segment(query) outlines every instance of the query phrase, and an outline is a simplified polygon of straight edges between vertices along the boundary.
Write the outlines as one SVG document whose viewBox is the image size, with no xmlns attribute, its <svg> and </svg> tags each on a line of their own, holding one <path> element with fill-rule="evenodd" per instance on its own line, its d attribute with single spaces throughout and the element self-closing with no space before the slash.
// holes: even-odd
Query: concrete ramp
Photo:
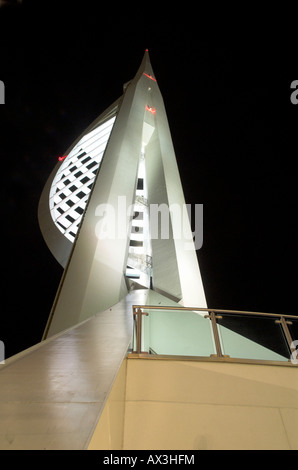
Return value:
<svg viewBox="0 0 298 470">
<path fill-rule="evenodd" d="M 132 336 L 132 305 L 146 302 L 147 290 L 132 291 L 124 300 L 80 324 L 48 339 L 7 360 L 5 365 L 0 365 L 0 450 L 29 449 L 37 450 L 44 449 L 55 450 L 86 449 L 103 410 L 105 403 L 126 353 Z"/>
</svg>

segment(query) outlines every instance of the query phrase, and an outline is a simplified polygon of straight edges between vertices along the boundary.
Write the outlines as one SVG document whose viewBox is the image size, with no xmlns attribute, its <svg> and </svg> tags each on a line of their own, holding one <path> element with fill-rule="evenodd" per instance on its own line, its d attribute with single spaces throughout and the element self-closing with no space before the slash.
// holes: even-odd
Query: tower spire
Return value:
<svg viewBox="0 0 298 470">
<path fill-rule="evenodd" d="M 156 80 L 153 69 L 151 63 L 148 49 L 145 49 L 145 50 L 141 64 L 137 73 L 136 76 L 138 76 L 142 74 L 146 75 L 147 77 L 153 79 L 155 82 Z"/>
</svg>

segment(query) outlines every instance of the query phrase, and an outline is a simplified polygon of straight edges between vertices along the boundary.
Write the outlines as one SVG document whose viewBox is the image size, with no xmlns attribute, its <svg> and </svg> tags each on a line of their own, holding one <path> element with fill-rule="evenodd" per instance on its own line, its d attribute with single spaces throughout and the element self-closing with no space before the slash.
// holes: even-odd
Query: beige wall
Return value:
<svg viewBox="0 0 298 470">
<path fill-rule="evenodd" d="M 124 359 L 114 383 L 102 413 L 89 444 L 88 450 L 123 449 L 124 429 L 125 396 L 127 365 L 127 359 Z"/>
<path fill-rule="evenodd" d="M 298 391 L 297 368 L 284 366 L 232 363 L 163 360 L 159 359 L 128 359 L 121 369 L 89 448 L 139 450 L 137 449 L 162 450 L 189 450 L 212 449 L 216 450 L 259 449 L 271 450 L 298 449 Z M 125 373 L 126 373 L 126 388 L 124 434 L 122 434 L 123 413 Z"/>
<path fill-rule="evenodd" d="M 297 368 L 279 366 L 225 363 L 132 359 L 128 361 L 124 442 L 125 449 L 289 449 L 298 449 L 298 391 Z"/>
</svg>

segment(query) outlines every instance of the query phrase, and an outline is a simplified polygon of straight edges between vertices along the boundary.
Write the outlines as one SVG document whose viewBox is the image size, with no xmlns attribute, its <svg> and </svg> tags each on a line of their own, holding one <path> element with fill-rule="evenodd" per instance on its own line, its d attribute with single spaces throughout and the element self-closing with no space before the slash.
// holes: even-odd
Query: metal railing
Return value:
<svg viewBox="0 0 298 470">
<path fill-rule="evenodd" d="M 149 316 L 148 310 L 179 311 L 198 312 L 202 317 L 211 321 L 211 329 L 216 353 L 209 355 L 218 358 L 229 357 L 227 354 L 223 354 L 217 320 L 221 320 L 226 315 L 231 316 L 235 316 L 261 318 L 272 318 L 276 324 L 280 324 L 283 335 L 283 340 L 285 341 L 289 354 L 288 361 L 292 356 L 297 357 L 298 355 L 295 346 L 298 342 L 293 338 L 288 326 L 293 324 L 293 321 L 298 321 L 298 316 L 272 313 L 255 312 L 251 311 L 225 310 L 221 309 L 199 308 L 188 307 L 168 306 L 136 305 L 132 306 L 134 320 L 135 338 L 132 352 L 138 354 L 147 353 L 146 351 L 142 351 L 142 316 Z M 159 355 L 149 347 L 149 354 L 150 354 Z"/>
</svg>

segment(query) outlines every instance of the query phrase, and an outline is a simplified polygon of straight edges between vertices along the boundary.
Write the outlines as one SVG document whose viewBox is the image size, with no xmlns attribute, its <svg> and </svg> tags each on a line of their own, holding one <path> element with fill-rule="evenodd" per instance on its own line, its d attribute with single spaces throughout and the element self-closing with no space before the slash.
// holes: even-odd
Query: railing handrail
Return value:
<svg viewBox="0 0 298 470">
<path fill-rule="evenodd" d="M 205 308 L 189 307 L 165 306 L 157 305 L 159 306 L 147 305 L 133 305 L 132 307 L 133 311 L 137 309 L 142 309 L 165 310 L 172 310 L 191 311 L 195 311 L 221 313 L 235 314 L 252 315 L 260 316 L 273 317 L 281 318 L 281 317 L 294 319 L 298 319 L 298 316 L 294 315 L 284 314 L 271 313 L 259 312 L 249 311 L 231 310 L 219 309 Z"/>
<path fill-rule="evenodd" d="M 295 345 L 288 327 L 288 325 L 293 323 L 289 320 L 298 319 L 298 316 L 292 315 L 260 312 L 233 310 L 218 309 L 191 307 L 175 306 L 133 305 L 132 309 L 137 321 L 136 326 L 136 352 L 141 354 L 141 341 L 142 319 L 142 315 L 150 315 L 142 310 L 174 310 L 183 311 L 204 312 L 208 312 L 208 315 L 205 315 L 204 318 L 209 318 L 212 324 L 213 338 L 215 343 L 216 353 L 217 357 L 223 357 L 216 319 L 223 318 L 219 314 L 229 314 L 242 315 L 271 318 L 277 318 L 274 323 L 280 323 L 289 349 L 292 353 L 296 352 Z"/>
</svg>

